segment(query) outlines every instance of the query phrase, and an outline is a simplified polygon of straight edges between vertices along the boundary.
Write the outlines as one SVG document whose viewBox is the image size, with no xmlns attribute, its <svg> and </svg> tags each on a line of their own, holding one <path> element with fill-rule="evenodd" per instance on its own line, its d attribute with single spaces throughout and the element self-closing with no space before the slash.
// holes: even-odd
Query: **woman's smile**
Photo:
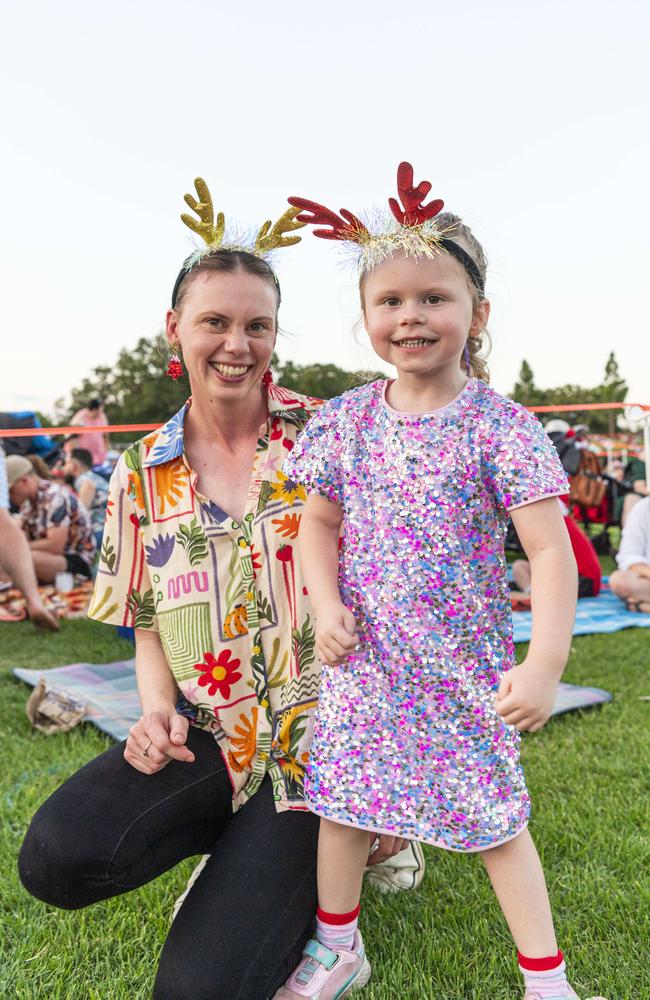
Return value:
<svg viewBox="0 0 650 1000">
<path fill-rule="evenodd" d="M 239 383 L 245 380 L 246 376 L 254 366 L 251 364 L 233 364 L 225 362 L 209 361 L 208 364 L 216 373 L 220 381 L 230 383 Z"/>
</svg>

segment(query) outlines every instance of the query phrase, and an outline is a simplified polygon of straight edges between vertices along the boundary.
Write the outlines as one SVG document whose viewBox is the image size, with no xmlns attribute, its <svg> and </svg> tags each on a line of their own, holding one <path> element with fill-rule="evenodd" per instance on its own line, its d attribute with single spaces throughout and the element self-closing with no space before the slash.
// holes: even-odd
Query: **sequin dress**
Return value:
<svg viewBox="0 0 650 1000">
<path fill-rule="evenodd" d="M 342 506 L 344 515 L 339 584 L 343 601 L 355 614 L 362 642 L 343 666 L 324 666 L 316 724 L 305 787 L 307 803 L 315 813 L 341 823 L 467 852 L 493 847 L 516 836 L 528 822 L 530 803 L 519 758 L 519 733 L 502 722 L 493 705 L 501 674 L 515 663 L 504 546 L 508 510 L 569 491 L 555 448 L 535 417 L 479 380 L 470 379 L 455 401 L 434 412 L 417 415 L 398 413 L 387 405 L 383 379 L 327 402 L 308 424 L 284 465 L 287 475 Z"/>
</svg>

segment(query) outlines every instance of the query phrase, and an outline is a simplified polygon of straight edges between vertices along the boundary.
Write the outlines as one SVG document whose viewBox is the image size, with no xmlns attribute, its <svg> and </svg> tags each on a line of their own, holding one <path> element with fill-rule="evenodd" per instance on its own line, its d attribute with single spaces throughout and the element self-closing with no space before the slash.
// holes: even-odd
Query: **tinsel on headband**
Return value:
<svg viewBox="0 0 650 1000">
<path fill-rule="evenodd" d="M 204 179 L 199 177 L 195 179 L 196 198 L 190 194 L 184 194 L 184 200 L 196 217 L 186 213 L 181 214 L 181 219 L 188 228 L 201 238 L 203 245 L 197 247 L 185 261 L 176 281 L 172 295 L 172 307 L 174 307 L 180 286 L 185 276 L 205 257 L 217 250 L 246 252 L 265 260 L 270 266 L 275 250 L 297 244 L 301 240 L 300 236 L 290 234 L 304 227 L 306 223 L 296 220 L 300 209 L 288 208 L 274 224 L 271 220 L 266 220 L 258 230 L 247 230 L 227 225 L 224 212 L 218 212 L 215 220 L 215 212 L 211 194 Z"/>
<path fill-rule="evenodd" d="M 284 212 L 275 223 L 268 219 L 255 233 L 241 230 L 227 231 L 224 212 L 219 212 L 215 220 L 213 201 L 206 182 L 200 177 L 195 179 L 195 187 L 198 199 L 190 194 L 185 194 L 184 199 L 189 208 L 196 214 L 198 220 L 185 212 L 180 216 L 184 224 L 200 237 L 205 245 L 197 249 L 190 259 L 193 265 L 203 256 L 217 249 L 245 251 L 265 259 L 275 250 L 296 244 L 302 240 L 300 236 L 287 234 L 304 227 L 305 223 L 297 220 L 299 209 L 291 208 Z"/>
<path fill-rule="evenodd" d="M 339 215 L 321 204 L 298 197 L 291 197 L 287 200 L 300 214 L 296 215 L 296 222 L 328 227 L 313 230 L 315 236 L 340 242 L 344 250 L 344 257 L 362 273 L 368 272 L 398 251 L 410 257 L 433 257 L 445 251 L 453 255 L 465 269 L 477 288 L 484 290 L 483 278 L 475 261 L 452 237 L 457 225 L 441 226 L 435 221 L 445 204 L 440 198 L 423 204 L 433 185 L 425 180 L 415 185 L 412 165 L 404 161 L 398 166 L 397 183 L 400 202 L 391 197 L 388 203 L 392 214 L 378 210 L 361 219 L 346 209 L 341 209 Z"/>
</svg>

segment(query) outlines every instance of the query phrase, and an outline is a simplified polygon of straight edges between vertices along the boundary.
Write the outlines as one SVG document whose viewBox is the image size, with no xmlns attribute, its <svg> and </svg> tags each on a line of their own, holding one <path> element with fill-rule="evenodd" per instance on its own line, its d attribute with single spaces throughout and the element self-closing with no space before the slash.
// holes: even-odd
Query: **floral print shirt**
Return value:
<svg viewBox="0 0 650 1000">
<path fill-rule="evenodd" d="M 45 480 L 40 480 L 35 503 L 27 500 L 21 505 L 20 512 L 22 528 L 30 542 L 46 538 L 50 529 L 62 526 L 68 526 L 68 534 L 63 555 L 77 555 L 91 568 L 97 551 L 89 513 L 85 507 L 69 489 L 61 484 Z"/>
<path fill-rule="evenodd" d="M 304 809 L 303 784 L 319 684 L 320 662 L 316 659 L 313 614 L 297 565 L 297 535 L 306 491 L 282 473 L 283 460 L 320 401 L 295 394 L 272 384 L 268 391 L 269 419 L 260 430 L 244 517 L 238 522 L 197 490 L 197 474 L 191 469 L 183 447 L 184 422 L 191 400 L 160 429 L 131 446 L 121 457 L 111 479 L 103 543 L 90 617 L 103 622 L 157 631 L 168 663 L 181 693 L 181 709 L 195 724 L 212 732 L 220 745 L 232 781 L 234 810 L 255 793 L 267 772 L 272 779 L 277 809 Z"/>
</svg>

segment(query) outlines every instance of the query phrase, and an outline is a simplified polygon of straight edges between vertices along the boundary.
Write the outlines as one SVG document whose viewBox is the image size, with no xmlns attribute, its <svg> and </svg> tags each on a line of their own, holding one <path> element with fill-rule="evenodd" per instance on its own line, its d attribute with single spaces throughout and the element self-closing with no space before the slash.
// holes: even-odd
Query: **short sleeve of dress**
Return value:
<svg viewBox="0 0 650 1000">
<path fill-rule="evenodd" d="M 490 428 L 484 444 L 483 459 L 484 476 L 492 488 L 499 506 L 509 511 L 546 498 L 568 494 L 569 484 L 555 447 L 536 417 L 519 404 L 506 401 L 508 405 L 500 412 Z"/>
<path fill-rule="evenodd" d="M 343 498 L 342 453 L 344 437 L 340 434 L 338 421 L 340 400 L 336 399 L 325 403 L 309 421 L 304 430 L 300 433 L 292 450 L 284 463 L 284 473 L 291 479 L 303 485 L 308 492 L 316 493 L 342 506 Z"/>
<path fill-rule="evenodd" d="M 140 516 L 143 512 L 142 499 L 142 486 L 138 472 L 128 468 L 123 455 L 115 467 L 109 486 L 105 524 L 94 591 L 88 617 L 104 623 L 158 631 L 153 590 L 149 575 L 140 525 Z"/>
</svg>

